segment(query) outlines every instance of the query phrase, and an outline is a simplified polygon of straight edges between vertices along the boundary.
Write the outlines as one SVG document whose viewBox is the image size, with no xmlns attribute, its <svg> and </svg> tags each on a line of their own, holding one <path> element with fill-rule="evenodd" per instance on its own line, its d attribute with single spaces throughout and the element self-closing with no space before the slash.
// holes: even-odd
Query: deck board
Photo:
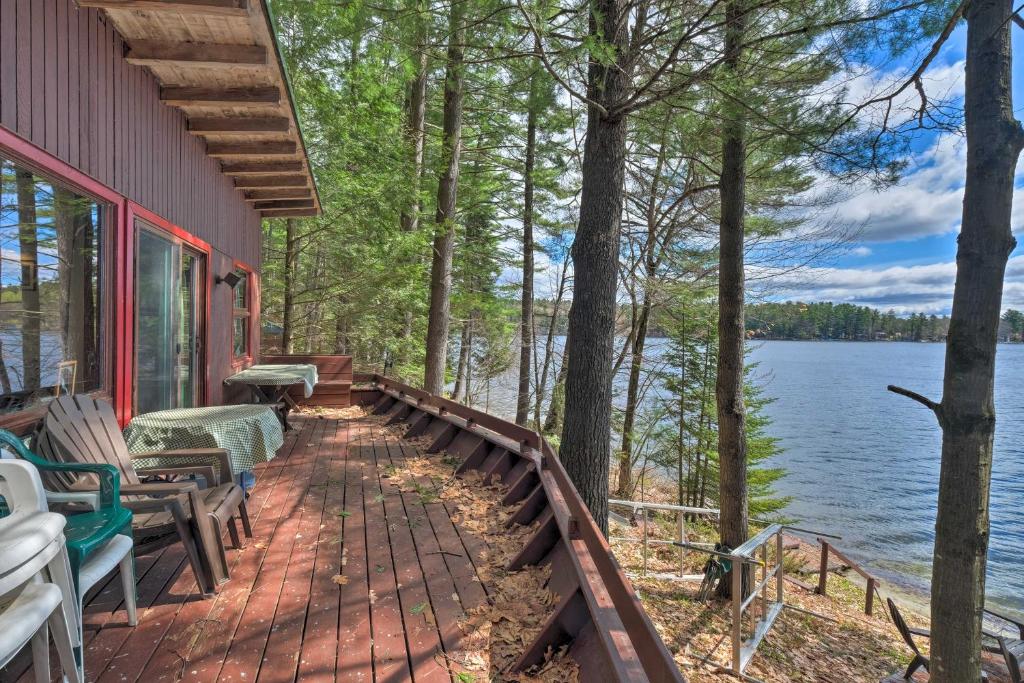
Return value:
<svg viewBox="0 0 1024 683">
<path fill-rule="evenodd" d="M 487 543 L 453 523 L 445 503 L 401 485 L 389 475 L 389 466 L 400 466 L 417 452 L 368 418 L 335 419 L 292 416 L 297 429 L 289 433 L 277 458 L 257 468 L 257 485 L 248 505 L 255 535 L 242 550 L 228 549 L 231 578 L 213 597 L 202 598 L 179 543 L 137 560 L 140 625 L 127 627 L 119 577 L 108 579 L 86 605 L 86 660 L 88 681 L 341 681 L 451 681 L 465 633 L 459 628 L 466 609 L 488 599 L 473 561 Z M 31 671 L 24 657 L 0 671 L 0 681 L 31 680 Z M 427 477 L 419 487 L 434 486 Z"/>
</svg>

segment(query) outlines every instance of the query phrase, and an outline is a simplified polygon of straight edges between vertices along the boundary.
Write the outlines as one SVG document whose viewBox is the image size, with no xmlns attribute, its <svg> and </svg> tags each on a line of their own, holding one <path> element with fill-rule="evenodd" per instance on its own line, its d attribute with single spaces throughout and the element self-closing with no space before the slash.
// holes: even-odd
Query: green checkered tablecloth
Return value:
<svg viewBox="0 0 1024 683">
<path fill-rule="evenodd" d="M 283 386 L 304 384 L 304 398 L 310 398 L 318 381 L 318 374 L 316 366 L 312 364 L 257 364 L 225 379 L 225 384 L 242 384 L 260 386 Z"/>
<path fill-rule="evenodd" d="M 196 448 L 222 448 L 228 451 L 235 474 L 253 469 L 255 464 L 271 460 L 283 443 L 283 434 L 280 422 L 272 409 L 262 405 L 230 405 L 222 406 L 166 410 L 139 415 L 131 420 L 124 430 L 124 436 L 130 451 L 136 452 Z M 161 464 L 158 459 L 138 461 L 141 466 L 155 466 Z M 183 464 L 179 459 L 176 464 Z"/>
</svg>

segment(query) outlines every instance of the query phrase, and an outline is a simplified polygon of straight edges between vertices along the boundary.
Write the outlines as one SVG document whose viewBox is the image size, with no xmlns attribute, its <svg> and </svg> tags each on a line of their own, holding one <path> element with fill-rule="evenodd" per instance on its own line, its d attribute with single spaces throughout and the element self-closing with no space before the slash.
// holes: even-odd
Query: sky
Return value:
<svg viewBox="0 0 1024 683">
<path fill-rule="evenodd" d="M 909 163 L 898 184 L 882 191 L 844 186 L 844 199 L 833 209 L 836 217 L 856 227 L 856 235 L 849 247 L 827 264 L 816 265 L 786 278 L 768 294 L 770 299 L 847 302 L 905 314 L 919 312 L 949 314 L 955 273 L 956 238 L 959 231 L 966 156 L 964 138 L 956 135 L 927 133 L 915 141 Z M 927 73 L 926 88 L 930 95 L 946 95 L 951 101 L 962 102 L 964 57 L 966 30 L 958 28 Z M 1019 246 L 1011 255 L 1004 292 L 1003 308 L 1024 308 L 1024 246 Z M 1024 170 L 1018 167 L 1012 230 L 1024 245 Z M 1024 116 L 1024 63 L 1018 58 L 1013 73 L 1016 116 Z M 875 79 L 895 79 L 906 73 L 906 64 L 880 67 Z M 1015 49 L 1024 48 L 1023 31 L 1013 28 Z"/>
<path fill-rule="evenodd" d="M 960 225 L 967 148 L 960 134 L 918 133 L 899 183 L 879 191 L 865 185 L 822 185 L 815 191 L 838 192 L 842 197 L 823 218 L 849 226 L 853 239 L 842 249 L 831 253 L 827 259 L 765 282 L 754 272 L 752 295 L 762 300 L 826 301 L 852 303 L 904 315 L 919 312 L 941 315 L 950 313 L 955 275 L 956 240 Z M 966 30 L 963 24 L 953 33 L 923 78 L 928 96 L 958 106 L 962 105 Z M 865 65 L 860 75 L 843 79 L 849 89 L 848 102 L 864 101 L 886 90 L 885 85 L 903 82 L 921 54 L 909 55 L 898 62 L 887 63 L 888 57 L 879 53 L 875 64 Z M 1003 308 L 1024 309 L 1024 165 L 1018 166 L 1012 228 L 1020 243 L 1011 255 L 1004 285 Z M 536 284 L 537 297 L 553 297 L 557 267 L 544 253 L 536 256 L 539 271 Z M 1015 112 L 1018 118 L 1024 118 L 1024 59 L 1016 59 L 1013 74 Z M 516 266 L 503 271 L 501 282 L 514 286 L 521 282 L 521 273 Z M 1024 30 L 1012 27 L 1015 53 L 1024 50 Z M 910 112 L 918 100 L 911 88 L 904 103 Z M 507 247 L 517 249 L 513 239 Z M 767 282 L 762 290 L 757 283 Z"/>
</svg>

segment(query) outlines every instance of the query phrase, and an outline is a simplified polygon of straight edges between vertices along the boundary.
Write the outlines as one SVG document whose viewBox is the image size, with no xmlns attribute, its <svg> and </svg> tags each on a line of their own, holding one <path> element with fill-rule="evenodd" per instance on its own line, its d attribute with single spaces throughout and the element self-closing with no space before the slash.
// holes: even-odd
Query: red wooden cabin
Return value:
<svg viewBox="0 0 1024 683">
<path fill-rule="evenodd" d="M 222 379 L 252 362 L 259 349 L 260 217 L 317 214 L 319 203 L 267 5 L 260 0 L 4 0 L 0 5 L 0 196 L 0 289 L 0 425 L 22 430 L 38 418 L 42 404 L 59 389 L 100 393 L 113 401 L 120 419 L 157 409 L 220 403 L 227 399 Z M 233 271 L 243 278 L 234 289 L 220 280 Z"/>
</svg>

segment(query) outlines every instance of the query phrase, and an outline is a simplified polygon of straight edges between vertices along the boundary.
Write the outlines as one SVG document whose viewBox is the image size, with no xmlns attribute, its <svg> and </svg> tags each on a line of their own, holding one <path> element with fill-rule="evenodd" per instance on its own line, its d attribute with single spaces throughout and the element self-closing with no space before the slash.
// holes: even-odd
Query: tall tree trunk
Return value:
<svg viewBox="0 0 1024 683">
<path fill-rule="evenodd" d="M 645 288 L 644 296 L 638 314 L 630 355 L 631 359 L 630 364 L 619 461 L 618 483 L 616 497 L 627 498 L 632 491 L 633 432 L 638 404 L 640 383 L 648 325 L 652 303 L 649 290 Z"/>
<path fill-rule="evenodd" d="M 349 338 L 349 331 L 348 318 L 339 314 L 335 321 L 335 354 L 347 355 L 350 347 Z"/>
<path fill-rule="evenodd" d="M 542 431 L 546 434 L 556 434 L 562 428 L 564 419 L 564 408 L 565 388 L 569 362 L 568 355 L 569 345 L 567 341 L 556 378 Z"/>
<path fill-rule="evenodd" d="M 748 539 L 748 494 L 746 464 L 745 411 L 743 393 L 744 335 L 744 238 L 746 137 L 744 120 L 740 109 L 727 101 L 723 106 L 723 141 L 722 152 L 720 238 L 718 353 L 716 392 L 720 478 L 720 535 L 722 543 L 734 549 Z M 733 0 L 726 3 L 725 70 L 733 80 L 739 77 L 742 43 L 747 19 L 743 3 Z M 730 596 L 732 583 L 726 579 L 719 583 L 719 595 Z"/>
<path fill-rule="evenodd" d="M 21 273 L 21 295 L 23 312 L 21 326 L 21 333 L 23 369 L 22 387 L 26 390 L 40 389 L 41 357 L 40 343 L 41 339 L 40 301 L 38 273 L 37 217 L 34 179 L 31 172 L 19 170 L 15 172 L 18 207 L 18 227 Z"/>
<path fill-rule="evenodd" d="M 286 221 L 286 239 L 283 274 L 283 302 L 282 325 L 282 353 L 287 354 L 293 353 L 294 319 L 294 271 L 298 248 L 298 240 L 295 220 L 289 217 Z"/>
<path fill-rule="evenodd" d="M 452 284 L 452 266 L 455 232 L 455 221 L 461 145 L 463 83 L 464 79 L 463 68 L 465 33 L 464 17 L 465 3 L 456 1 L 451 8 L 449 18 L 449 42 L 447 54 L 442 131 L 442 151 L 443 167 L 438 185 L 435 233 L 430 281 L 430 295 L 424 379 L 424 389 L 437 396 L 443 389 L 445 375 L 450 319 L 450 299 Z"/>
<path fill-rule="evenodd" d="M 458 361 L 455 381 L 451 395 L 454 400 L 458 400 L 465 384 L 471 346 L 471 318 L 467 318 L 463 325 L 460 337 L 459 357 Z"/>
<path fill-rule="evenodd" d="M 995 423 L 993 391 L 997 336 L 1006 263 L 1016 244 L 1010 228 L 1016 163 L 1024 144 L 1024 131 L 1012 112 L 1010 19 L 1013 10 L 1011 0 L 974 0 L 966 6 L 967 32 L 965 110 L 967 163 L 961 230 L 958 240 L 957 273 L 947 343 L 942 403 L 934 407 L 943 432 L 941 464 L 932 577 L 931 618 L 931 677 L 937 683 L 949 683 L 980 680 L 981 627 L 989 533 L 989 495 Z"/>
<path fill-rule="evenodd" d="M 565 416 L 559 455 L 568 473 L 598 526 L 607 534 L 608 486 L 610 455 L 613 345 L 614 341 L 620 229 L 623 200 L 627 127 L 626 114 L 609 115 L 630 93 L 628 18 L 631 3 L 627 0 L 592 0 L 590 4 L 590 35 L 600 46 L 600 54 L 589 59 L 587 93 L 590 100 L 601 105 L 605 111 L 589 103 L 584 153 L 579 227 L 571 250 L 575 272 L 574 295 L 569 314 L 569 363 L 566 383 Z M 607 60 L 609 49 L 615 54 L 614 61 Z"/>
<path fill-rule="evenodd" d="M 55 187 L 53 191 L 54 215 L 58 258 L 60 326 L 63 360 L 72 360 L 78 363 L 75 383 L 87 381 L 89 374 L 89 360 L 86 354 L 85 341 L 89 334 L 86 324 L 87 307 L 86 298 L 90 289 L 87 283 L 86 265 L 91 259 L 85 244 L 86 233 L 79 217 L 83 210 L 75 196 L 66 190 Z"/>
<path fill-rule="evenodd" d="M 540 76 L 540 66 L 535 58 L 534 70 L 530 80 L 524 172 L 523 245 L 522 295 L 521 300 L 520 335 L 520 356 L 516 416 L 516 423 L 522 425 L 526 424 L 530 406 L 530 378 L 532 367 L 532 356 L 535 340 L 533 311 L 534 305 L 534 241 L 533 232 L 534 210 L 534 173 L 536 149 L 537 123 L 538 117 L 536 99 L 537 82 Z"/>
<path fill-rule="evenodd" d="M 534 420 L 539 429 L 541 423 L 541 414 L 548 378 L 549 371 L 552 364 L 554 348 L 554 338 L 566 285 L 568 265 L 569 261 L 565 259 L 562 264 L 557 286 L 556 298 L 553 304 L 546 336 L 544 358 L 536 390 L 534 410 Z M 555 430 L 548 430 L 545 425 L 544 433 L 551 433 Z"/>
<path fill-rule="evenodd" d="M 403 230 L 411 232 L 418 229 L 419 215 L 421 210 L 419 193 L 422 179 L 425 139 L 425 117 L 427 97 L 428 69 L 428 16 L 423 0 L 415 0 L 413 6 L 416 14 L 415 20 L 413 56 L 411 60 L 414 65 L 414 75 L 409 83 L 406 104 L 406 133 L 412 173 L 411 182 L 411 201 L 409 206 L 402 211 L 400 222 Z"/>
</svg>

